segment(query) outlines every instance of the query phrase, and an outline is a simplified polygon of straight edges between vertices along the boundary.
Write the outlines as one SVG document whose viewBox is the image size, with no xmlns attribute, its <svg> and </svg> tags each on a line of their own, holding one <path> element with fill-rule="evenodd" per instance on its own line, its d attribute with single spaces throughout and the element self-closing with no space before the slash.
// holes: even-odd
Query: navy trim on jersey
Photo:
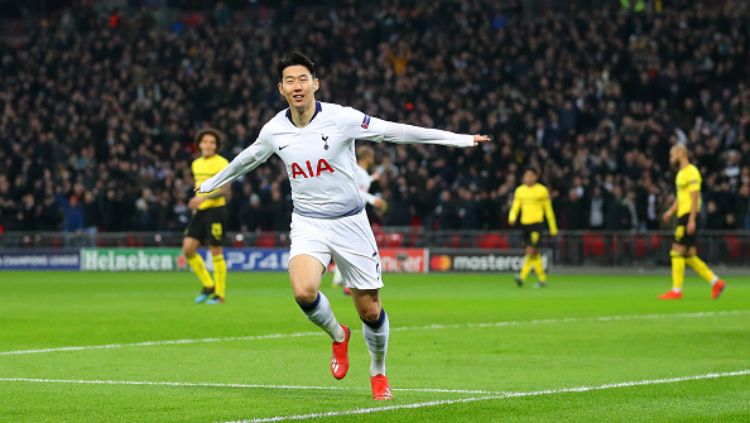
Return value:
<svg viewBox="0 0 750 423">
<path fill-rule="evenodd" d="M 311 123 L 315 117 L 316 117 L 318 113 L 322 111 L 322 106 L 320 102 L 316 100 L 316 105 L 315 112 L 311 118 L 310 121 Z M 292 125 L 296 126 L 292 118 L 291 112 L 290 108 L 288 108 L 285 115 L 292 124 Z"/>
</svg>

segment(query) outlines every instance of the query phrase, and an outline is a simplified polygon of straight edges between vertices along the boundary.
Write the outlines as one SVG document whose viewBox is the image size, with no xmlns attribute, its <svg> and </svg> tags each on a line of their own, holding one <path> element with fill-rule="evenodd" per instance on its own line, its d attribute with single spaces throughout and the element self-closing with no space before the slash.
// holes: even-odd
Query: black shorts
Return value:
<svg viewBox="0 0 750 423">
<path fill-rule="evenodd" d="M 684 246 L 686 248 L 691 248 L 696 246 L 696 238 L 698 231 L 698 225 L 696 221 L 696 231 L 692 234 L 687 234 L 687 227 L 689 219 L 689 214 L 686 214 L 678 218 L 677 226 L 675 227 L 674 238 L 674 243 L 680 245 Z"/>
<path fill-rule="evenodd" d="M 192 216 L 185 231 L 185 236 L 197 239 L 202 243 L 214 246 L 222 246 L 224 235 L 224 229 L 226 217 L 226 206 L 220 206 L 196 211 Z"/>
<path fill-rule="evenodd" d="M 541 240 L 542 236 L 542 232 L 544 229 L 544 225 L 541 223 L 537 223 L 531 224 L 522 225 L 523 238 L 523 242 L 525 247 L 530 247 L 537 248 Z"/>
</svg>

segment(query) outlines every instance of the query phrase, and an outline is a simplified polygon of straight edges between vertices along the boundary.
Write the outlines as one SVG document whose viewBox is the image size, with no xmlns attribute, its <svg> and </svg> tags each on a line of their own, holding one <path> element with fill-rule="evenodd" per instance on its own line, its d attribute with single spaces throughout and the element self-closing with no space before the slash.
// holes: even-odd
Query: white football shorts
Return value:
<svg viewBox="0 0 750 423">
<path fill-rule="evenodd" d="M 332 258 L 342 273 L 344 283 L 347 287 L 365 290 L 383 288 L 382 275 L 382 267 L 378 250 L 374 235 L 367 219 L 366 211 L 362 209 L 360 213 L 350 216 L 330 219 L 307 217 L 292 213 L 290 237 L 291 245 L 289 258 L 304 254 L 314 257 L 321 262 L 327 270 Z"/>
</svg>

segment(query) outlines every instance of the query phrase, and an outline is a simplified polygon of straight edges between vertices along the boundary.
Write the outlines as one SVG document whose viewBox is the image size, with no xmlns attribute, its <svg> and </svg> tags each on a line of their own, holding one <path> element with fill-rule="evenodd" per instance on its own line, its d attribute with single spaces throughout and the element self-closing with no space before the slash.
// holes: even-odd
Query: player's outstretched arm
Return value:
<svg viewBox="0 0 750 423">
<path fill-rule="evenodd" d="M 201 184 L 197 191 L 201 193 L 208 193 L 220 187 L 242 175 L 251 171 L 267 160 L 273 154 L 273 150 L 269 142 L 260 136 L 255 142 L 244 150 L 238 155 L 221 171 Z"/>
<path fill-rule="evenodd" d="M 514 194 L 512 205 L 508 217 L 508 221 L 511 226 L 515 225 L 521 207 L 521 203 L 518 195 L 517 194 L 518 190 L 517 188 Z"/>
<path fill-rule="evenodd" d="M 553 209 L 551 200 L 548 196 L 544 202 L 544 210 L 546 219 L 549 227 L 550 233 L 553 237 L 557 235 L 558 231 L 555 214 Z"/>
<path fill-rule="evenodd" d="M 388 121 L 373 117 L 351 108 L 344 108 L 345 119 L 345 130 L 351 138 L 377 142 L 433 144 L 457 147 L 470 147 L 482 143 L 491 141 L 490 137 L 483 135 L 458 134 L 448 131 L 421 127 Z"/>
<path fill-rule="evenodd" d="M 380 127 L 382 141 L 401 144 L 410 143 L 421 143 L 460 147 L 471 147 L 483 142 L 489 142 L 490 138 L 485 135 L 480 135 L 458 134 L 448 131 L 421 127 L 405 124 L 381 120 L 376 127 Z"/>
</svg>

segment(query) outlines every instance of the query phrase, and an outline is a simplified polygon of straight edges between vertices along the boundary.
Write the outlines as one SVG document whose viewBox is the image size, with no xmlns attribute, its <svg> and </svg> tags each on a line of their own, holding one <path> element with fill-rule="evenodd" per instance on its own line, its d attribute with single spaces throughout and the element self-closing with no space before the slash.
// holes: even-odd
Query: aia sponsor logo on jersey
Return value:
<svg viewBox="0 0 750 423">
<path fill-rule="evenodd" d="M 305 178 L 317 177 L 326 172 L 330 173 L 334 173 L 334 170 L 330 164 L 324 159 L 319 159 L 315 167 L 309 160 L 301 165 L 295 162 L 291 164 L 292 175 L 292 179 L 296 179 L 298 176 Z"/>
</svg>

